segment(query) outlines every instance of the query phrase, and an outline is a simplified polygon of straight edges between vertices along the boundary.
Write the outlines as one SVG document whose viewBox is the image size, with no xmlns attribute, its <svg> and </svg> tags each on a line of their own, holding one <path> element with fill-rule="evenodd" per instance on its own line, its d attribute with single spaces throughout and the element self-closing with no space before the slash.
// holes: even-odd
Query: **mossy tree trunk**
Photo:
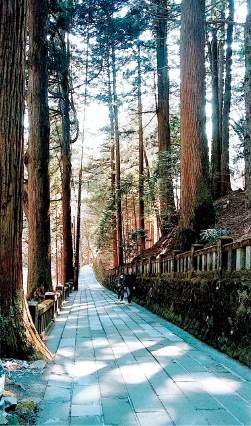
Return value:
<svg viewBox="0 0 251 426">
<path fill-rule="evenodd" d="M 251 207 L 251 0 L 247 0 L 247 16 L 245 30 L 245 55 L 246 61 L 245 84 L 245 94 L 246 114 L 245 133 L 244 146 L 245 168 L 245 178 L 246 200 L 246 207 L 249 208 Z"/>
<path fill-rule="evenodd" d="M 208 150 L 205 129 L 205 66 L 204 51 L 205 29 L 205 4 L 204 0 L 183 0 L 182 4 L 181 21 L 181 207 L 179 227 L 179 239 L 177 244 L 184 249 L 193 242 L 198 237 L 200 229 L 205 229 L 214 222 L 214 212 L 209 179 Z"/>
<path fill-rule="evenodd" d="M 49 213 L 50 199 L 49 176 L 48 165 L 49 167 L 49 140 L 50 136 L 49 121 L 48 94 L 48 70 L 47 66 L 48 58 L 47 34 L 48 22 L 48 7 L 47 0 L 29 0 L 29 22 L 28 20 L 30 45 L 29 52 L 29 63 L 28 102 L 30 126 L 29 131 L 28 166 L 29 177 L 28 181 L 29 211 L 29 236 L 28 277 L 28 294 L 31 299 L 47 291 L 52 291 L 51 273 L 50 248 L 50 218 Z"/>
<path fill-rule="evenodd" d="M 26 0 L 3 0 L 0 4 L 0 80 L 1 84 L 0 101 L 0 356 L 24 358 L 37 354 L 51 358 L 51 354 L 40 339 L 30 316 L 23 290 L 21 241 L 22 233 L 22 218 L 23 214 L 22 205 L 23 175 L 23 129 L 25 86 L 25 67 L 26 25 L 27 4 Z"/>
</svg>

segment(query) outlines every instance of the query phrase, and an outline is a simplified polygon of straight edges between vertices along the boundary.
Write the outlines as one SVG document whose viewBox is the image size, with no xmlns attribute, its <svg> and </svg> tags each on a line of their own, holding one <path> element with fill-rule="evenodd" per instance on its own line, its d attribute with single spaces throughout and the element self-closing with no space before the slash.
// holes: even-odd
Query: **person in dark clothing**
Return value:
<svg viewBox="0 0 251 426">
<path fill-rule="evenodd" d="M 132 268 L 129 268 L 129 271 L 125 278 L 125 286 L 127 287 L 128 301 L 128 305 L 131 305 L 133 294 L 136 287 L 136 276 L 133 272 Z"/>
<path fill-rule="evenodd" d="M 122 274 L 116 279 L 116 283 L 115 288 L 118 294 L 118 300 L 119 298 L 122 302 L 123 301 L 125 288 L 125 279 L 123 274 Z"/>
</svg>

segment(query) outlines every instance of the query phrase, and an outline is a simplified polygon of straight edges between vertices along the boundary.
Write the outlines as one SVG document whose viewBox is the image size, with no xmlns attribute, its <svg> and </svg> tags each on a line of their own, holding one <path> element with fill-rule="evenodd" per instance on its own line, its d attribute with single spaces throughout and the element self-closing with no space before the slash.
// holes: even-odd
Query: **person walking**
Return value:
<svg viewBox="0 0 251 426">
<path fill-rule="evenodd" d="M 118 299 L 120 299 L 120 301 L 123 301 L 124 297 L 125 287 L 125 278 L 123 274 L 119 274 L 121 275 L 116 279 L 116 290 L 118 294 Z"/>
<path fill-rule="evenodd" d="M 133 270 L 130 266 L 128 273 L 125 278 L 125 286 L 127 287 L 128 301 L 128 305 L 132 305 L 132 299 L 134 291 L 136 287 L 136 276 L 133 272 Z"/>
</svg>

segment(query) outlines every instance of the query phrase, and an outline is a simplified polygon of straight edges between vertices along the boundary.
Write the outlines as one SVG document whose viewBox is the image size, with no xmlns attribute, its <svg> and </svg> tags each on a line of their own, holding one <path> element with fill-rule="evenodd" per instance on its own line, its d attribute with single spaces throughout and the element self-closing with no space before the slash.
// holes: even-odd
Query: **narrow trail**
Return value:
<svg viewBox="0 0 251 426">
<path fill-rule="evenodd" d="M 43 401 L 37 424 L 42 425 L 78 425 L 161 426 L 174 425 L 178 426 L 213 425 L 251 425 L 251 377 L 250 370 L 202 343 L 184 331 L 135 304 L 131 306 L 120 303 L 114 294 L 102 286 L 96 279 L 92 267 L 83 267 L 80 272 L 79 290 L 70 295 L 48 336 L 47 344 L 50 350 L 57 354 L 50 372 Z"/>
</svg>

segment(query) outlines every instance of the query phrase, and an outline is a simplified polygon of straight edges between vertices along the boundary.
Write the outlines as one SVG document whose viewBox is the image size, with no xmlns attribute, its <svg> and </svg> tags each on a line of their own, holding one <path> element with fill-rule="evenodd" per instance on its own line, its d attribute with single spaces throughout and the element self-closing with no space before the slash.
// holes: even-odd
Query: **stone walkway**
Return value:
<svg viewBox="0 0 251 426">
<path fill-rule="evenodd" d="M 48 378 L 48 382 L 37 424 L 42 425 L 76 425 L 163 426 L 174 425 L 178 426 L 197 425 L 251 425 L 251 401 L 250 370 L 214 350 L 172 324 L 159 318 L 145 309 L 135 304 L 131 306 L 119 303 L 115 295 L 98 283 L 91 267 L 81 268 L 79 291 L 70 295 L 48 336 L 48 346 L 52 352 L 56 353 L 56 358 Z"/>
</svg>

